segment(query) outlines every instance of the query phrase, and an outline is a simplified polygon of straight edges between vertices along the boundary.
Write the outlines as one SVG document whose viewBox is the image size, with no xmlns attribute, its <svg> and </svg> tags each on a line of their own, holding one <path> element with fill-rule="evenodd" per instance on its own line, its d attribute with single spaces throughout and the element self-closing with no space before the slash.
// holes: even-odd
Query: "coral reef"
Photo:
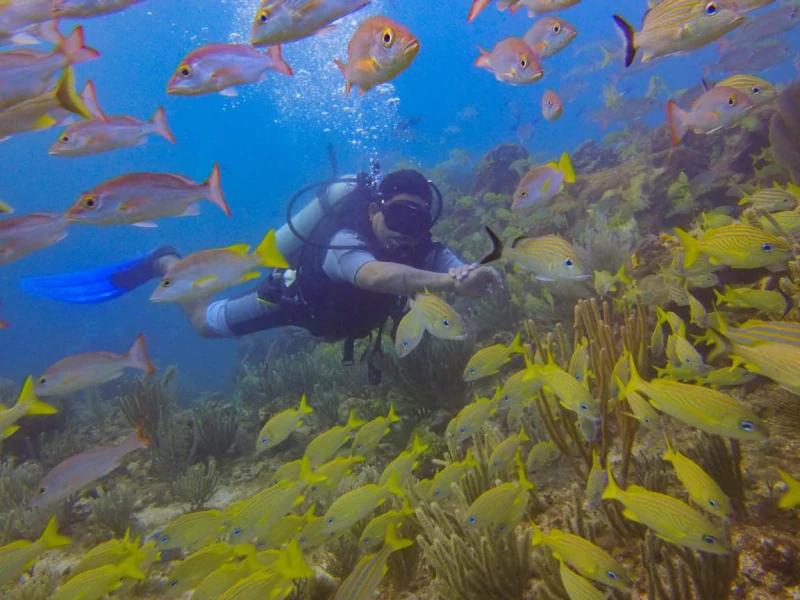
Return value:
<svg viewBox="0 0 800 600">
<path fill-rule="evenodd" d="M 133 492 L 126 487 L 120 486 L 111 491 L 106 491 L 101 488 L 98 489 L 97 498 L 91 502 L 91 519 L 105 531 L 110 533 L 117 537 L 122 537 L 131 527 L 132 518 L 135 508 L 135 497 Z"/>
<path fill-rule="evenodd" d="M 178 501 L 189 504 L 191 511 L 201 510 L 219 487 L 219 476 L 217 472 L 216 462 L 212 457 L 207 465 L 201 464 L 194 465 L 184 473 L 177 476 L 173 485 L 175 497 Z"/>
<path fill-rule="evenodd" d="M 161 377 L 143 376 L 136 379 L 128 393 L 118 398 L 118 403 L 122 416 L 130 427 L 134 428 L 142 423 L 145 436 L 153 437 L 157 434 L 161 421 L 174 406 L 174 394 L 173 385 L 177 370 L 173 365 L 166 369 Z"/>
<path fill-rule="evenodd" d="M 205 402 L 193 411 L 194 430 L 197 436 L 197 457 L 201 459 L 212 457 L 218 461 L 228 457 L 234 443 L 239 426 L 239 417 L 236 406 L 209 402 Z"/>
</svg>

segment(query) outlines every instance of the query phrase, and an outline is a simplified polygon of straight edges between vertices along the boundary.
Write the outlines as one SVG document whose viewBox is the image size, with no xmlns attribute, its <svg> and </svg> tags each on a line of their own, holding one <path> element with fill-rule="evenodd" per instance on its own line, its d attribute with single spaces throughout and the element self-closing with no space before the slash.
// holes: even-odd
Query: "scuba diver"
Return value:
<svg viewBox="0 0 800 600">
<path fill-rule="evenodd" d="M 379 330 L 375 347 L 369 352 L 370 381 L 380 380 L 380 373 L 372 364 L 372 355 L 380 352 L 381 331 L 392 316 L 396 327 L 405 306 L 405 298 L 420 292 L 450 292 L 464 296 L 481 296 L 502 283 L 498 272 L 490 267 L 463 264 L 445 245 L 433 239 L 430 230 L 442 214 L 442 197 L 437 187 L 415 170 L 400 170 L 382 177 L 375 162 L 370 173 L 312 184 L 295 193 L 287 208 L 287 222 L 276 234 L 277 245 L 292 268 L 270 270 L 255 289 L 235 297 L 214 301 L 207 298 L 180 303 L 195 332 L 207 338 L 236 337 L 283 326 L 298 326 L 328 341 L 345 340 L 343 363 L 353 364 L 354 340 L 373 336 L 372 331 Z M 24 280 L 21 286 L 32 293 L 72 303 L 91 303 L 114 299 L 156 278 L 160 279 L 181 256 L 175 248 L 160 248 L 124 263 L 92 271 Z M 311 190 L 319 190 L 317 197 L 295 216 L 290 213 L 298 198 Z"/>
</svg>

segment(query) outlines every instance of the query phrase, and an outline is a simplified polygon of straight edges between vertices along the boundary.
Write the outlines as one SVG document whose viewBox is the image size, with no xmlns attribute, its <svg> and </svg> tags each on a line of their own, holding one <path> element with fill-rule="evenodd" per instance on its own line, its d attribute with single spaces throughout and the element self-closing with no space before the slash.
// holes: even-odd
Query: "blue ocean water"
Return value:
<svg viewBox="0 0 800 600">
<path fill-rule="evenodd" d="M 236 243 L 257 243 L 268 228 L 282 225 L 285 202 L 296 188 L 330 175 L 327 146 L 334 146 L 343 172 L 365 168 L 372 156 L 388 167 L 399 161 L 412 161 L 426 170 L 447 159 L 454 148 L 464 149 L 476 159 L 500 142 L 517 141 L 517 124 L 532 122 L 534 135 L 523 143 L 533 152 L 554 156 L 605 134 L 587 115 L 603 105 L 602 86 L 613 81 L 632 98 L 644 94 L 651 74 L 659 74 L 672 92 L 695 85 L 703 73 L 703 64 L 715 60 L 715 47 L 670 59 L 644 74 L 626 77 L 620 64 L 590 75 L 570 75 L 571 70 L 603 59 L 598 44 L 607 41 L 619 48 L 608 3 L 589 0 L 562 14 L 581 32 L 571 48 L 545 62 L 545 78 L 534 86 L 510 87 L 473 65 L 479 46 L 489 49 L 507 35 L 522 35 L 533 23 L 522 11 L 513 17 L 490 6 L 471 25 L 466 22 L 469 0 L 440 2 L 375 0 L 367 9 L 345 19 L 336 31 L 284 46 L 283 55 L 296 72 L 292 78 L 272 73 L 264 83 L 241 89 L 237 99 L 214 95 L 192 98 L 166 96 L 165 85 L 184 55 L 206 43 L 246 40 L 258 0 L 200 0 L 191 3 L 162 0 L 148 0 L 121 13 L 83 21 L 88 45 L 100 51 L 102 58 L 76 67 L 80 88 L 87 78 L 95 82 L 101 106 L 107 113 L 148 118 L 162 104 L 178 145 L 153 137 L 147 145 L 80 159 L 48 156 L 47 151 L 59 130 L 21 135 L 0 144 L 0 197 L 14 206 L 18 213 L 65 210 L 82 192 L 112 177 L 137 170 L 179 173 L 202 181 L 217 161 L 221 167 L 223 188 L 233 214 L 230 219 L 206 202 L 199 217 L 161 220 L 157 228 L 71 226 L 67 240 L 0 269 L 0 316 L 13 324 L 0 334 L 0 376 L 19 380 L 72 353 L 98 350 L 125 351 L 140 331 L 146 334 L 152 358 L 160 368 L 177 363 L 185 386 L 196 391 L 223 386 L 235 365 L 235 340 L 202 340 L 195 335 L 176 307 L 153 305 L 147 299 L 156 283 L 110 303 L 75 307 L 27 295 L 17 285 L 21 278 L 97 267 L 125 259 L 160 245 L 174 245 L 184 253 Z M 420 40 L 422 49 L 412 66 L 392 83 L 361 98 L 344 96 L 344 82 L 332 59 L 345 58 L 349 37 L 364 17 L 381 13 L 407 25 Z M 541 93 L 579 80 L 588 82 L 588 90 L 568 104 L 561 120 L 548 125 L 540 116 Z M 616 0 L 612 9 L 637 24 L 646 6 L 644 0 Z M 762 74 L 773 81 L 785 81 L 797 75 L 789 63 Z M 410 135 L 397 136 L 404 119 L 423 117 Z M 657 111 L 646 120 L 653 127 L 663 122 L 666 115 Z M 466 107 L 475 107 L 476 117 L 465 120 L 457 116 Z M 797 51 L 797 32 L 788 37 Z"/>
</svg>

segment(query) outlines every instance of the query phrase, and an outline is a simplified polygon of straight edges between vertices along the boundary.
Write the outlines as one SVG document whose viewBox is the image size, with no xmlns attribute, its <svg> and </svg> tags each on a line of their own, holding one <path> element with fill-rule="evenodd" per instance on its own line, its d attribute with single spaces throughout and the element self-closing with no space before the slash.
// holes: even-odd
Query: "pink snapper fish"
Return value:
<svg viewBox="0 0 800 600">
<path fill-rule="evenodd" d="M 288 76 L 294 75 L 292 69 L 282 58 L 280 46 L 273 46 L 264 54 L 245 44 L 209 44 L 192 52 L 183 59 L 167 85 L 167 93 L 175 95 L 199 95 L 217 92 L 225 96 L 235 96 L 239 94 L 234 86 L 260 82 L 266 78 L 266 71 L 273 70 Z"/>
<path fill-rule="evenodd" d="M 558 163 L 552 162 L 542 165 L 532 167 L 522 178 L 513 196 L 512 210 L 515 210 L 549 204 L 567 185 L 575 182 L 575 172 L 568 153 L 564 151 Z"/>
<path fill-rule="evenodd" d="M 578 4 L 582 0 L 505 0 L 498 3 L 501 10 L 508 8 L 513 13 L 523 8 L 527 8 L 528 16 L 532 18 L 544 14 L 564 10 Z"/>
<path fill-rule="evenodd" d="M 303 39 L 332 28 L 332 23 L 367 6 L 372 0 L 263 0 L 252 23 L 250 43 L 256 46 L 271 46 Z"/>
<path fill-rule="evenodd" d="M 178 174 L 144 173 L 131 173 L 108 181 L 82 195 L 67 212 L 69 222 L 98 225 L 110 225 L 129 224 L 141 227 L 156 227 L 151 220 L 163 217 L 194 216 L 200 214 L 196 203 L 206 198 L 221 209 L 229 217 L 231 213 L 222 192 L 219 165 L 215 164 L 211 174 L 206 182 L 198 183 Z"/>
<path fill-rule="evenodd" d="M 71 18 L 93 17 L 121 11 L 133 5 L 145 1 L 143 0 L 52 0 L 52 15 L 56 17 Z"/>
<path fill-rule="evenodd" d="M 55 244 L 63 240 L 67 235 L 66 229 L 68 222 L 65 215 L 45 212 L 0 219 L 0 266 L 13 262 L 31 253 Z"/>
<path fill-rule="evenodd" d="M 525 35 L 522 40 L 534 49 L 541 58 L 549 58 L 564 49 L 574 40 L 578 33 L 575 27 L 562 19 L 551 17 L 543 17 L 537 21 Z"/>
<path fill-rule="evenodd" d="M 563 113 L 563 104 L 562 100 L 558 94 L 551 90 L 546 90 L 542 100 L 542 110 L 543 116 L 548 122 L 552 122 L 560 118 Z"/>
<path fill-rule="evenodd" d="M 42 480 L 35 496 L 29 500 L 29 507 L 46 506 L 79 492 L 91 484 L 107 475 L 119 467 L 123 458 L 138 450 L 147 448 L 152 441 L 144 436 L 142 426 L 138 425 L 137 430 L 126 437 L 120 445 L 106 445 L 95 447 L 70 457 L 57 465 Z"/>
<path fill-rule="evenodd" d="M 105 116 L 98 103 L 94 86 L 90 80 L 81 95 L 91 118 L 77 122 L 67 129 L 50 148 L 49 154 L 59 156 L 83 156 L 102 153 L 122 148 L 146 144 L 146 135 L 157 134 L 172 143 L 177 143 L 168 126 L 164 109 L 159 107 L 150 121 L 143 121 L 127 116 Z"/>
<path fill-rule="evenodd" d="M 490 53 L 479 47 L 480 55 L 474 64 L 493 73 L 498 81 L 514 85 L 520 85 L 533 83 L 541 79 L 544 73 L 539 59 L 535 51 L 522 40 L 518 38 L 511 37 L 505 39 L 498 43 Z"/>
<path fill-rule="evenodd" d="M 752 103 L 744 92 L 731 87 L 721 86 L 716 86 L 699 97 L 692 105 L 689 111 L 682 110 L 673 100 L 668 101 L 667 111 L 669 127 L 673 145 L 677 146 L 690 129 L 701 134 L 710 134 L 732 123 L 753 107 Z"/>
<path fill-rule="evenodd" d="M 61 360 L 51 366 L 36 381 L 36 395 L 44 397 L 65 395 L 106 383 L 121 377 L 125 369 L 137 369 L 149 374 L 155 373 L 155 369 L 148 356 L 144 336 L 140 334 L 128 352 L 122 355 L 109 352 L 100 352 L 77 354 Z"/>
</svg>

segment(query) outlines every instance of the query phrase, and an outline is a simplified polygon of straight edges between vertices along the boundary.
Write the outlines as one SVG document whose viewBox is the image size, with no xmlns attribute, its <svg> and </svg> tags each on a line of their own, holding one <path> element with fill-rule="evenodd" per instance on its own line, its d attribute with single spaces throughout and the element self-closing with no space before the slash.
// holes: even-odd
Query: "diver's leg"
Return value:
<svg viewBox="0 0 800 600">
<path fill-rule="evenodd" d="M 207 337 L 236 337 L 292 324 L 293 320 L 288 307 L 278 301 L 264 301 L 274 295 L 276 282 L 268 276 L 257 289 L 234 298 L 213 302 L 202 307 L 190 307 L 189 317 L 198 333 Z"/>
</svg>

